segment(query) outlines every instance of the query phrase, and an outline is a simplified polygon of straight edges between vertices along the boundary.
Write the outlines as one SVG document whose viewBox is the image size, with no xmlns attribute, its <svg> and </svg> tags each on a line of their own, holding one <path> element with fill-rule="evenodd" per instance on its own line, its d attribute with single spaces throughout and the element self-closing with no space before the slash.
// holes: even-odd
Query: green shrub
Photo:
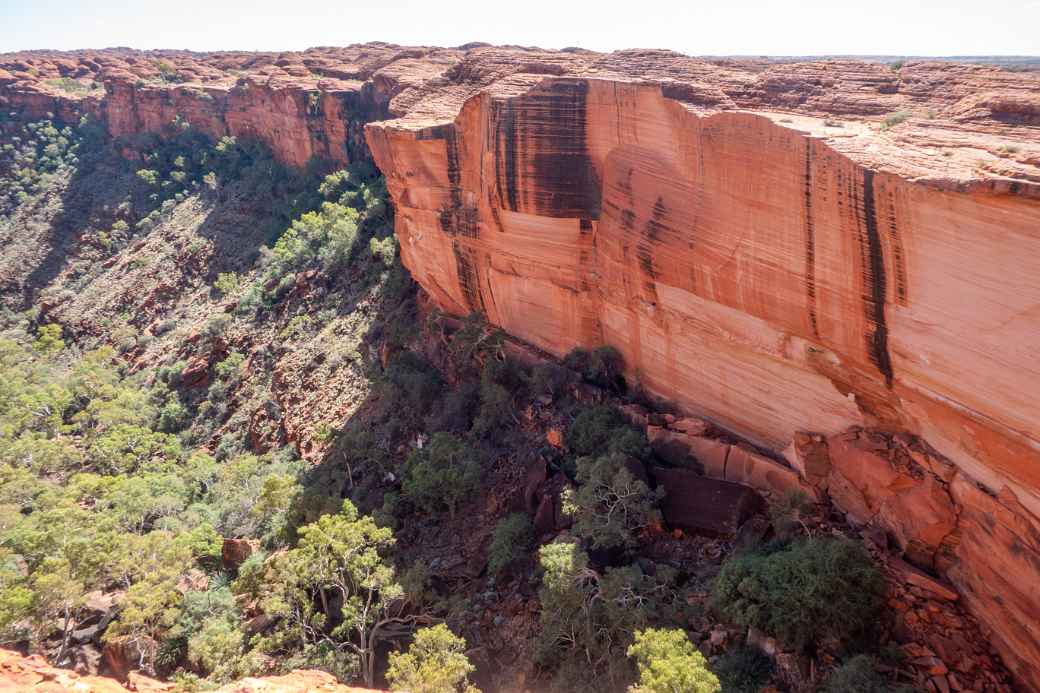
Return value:
<svg viewBox="0 0 1040 693">
<path fill-rule="evenodd" d="M 455 635 L 443 623 L 432 627 L 422 628 L 417 631 L 413 642 L 406 653 L 395 652 L 390 654 L 386 679 L 393 690 L 405 690 L 411 693 L 480 693 L 479 689 L 469 683 L 468 677 L 475 669 L 465 654 L 466 644 L 464 639 Z"/>
<path fill-rule="evenodd" d="M 785 492 L 781 497 L 770 503 L 768 510 L 769 517 L 776 533 L 782 539 L 789 539 L 798 527 L 802 526 L 803 520 L 812 512 L 813 504 L 807 493 L 799 489 L 792 489 Z"/>
<path fill-rule="evenodd" d="M 187 364 L 186 361 L 181 360 L 169 365 L 161 367 L 157 373 L 157 378 L 162 382 L 174 387 L 180 384 L 181 375 Z"/>
<path fill-rule="evenodd" d="M 560 394 L 570 379 L 570 371 L 554 362 L 538 363 L 532 370 L 530 381 L 530 390 L 534 396 L 547 395 L 554 399 Z"/>
<path fill-rule="evenodd" d="M 600 387 L 617 390 L 623 392 L 627 388 L 623 377 L 624 363 L 623 357 L 617 349 L 611 346 L 603 346 L 590 350 L 576 348 L 564 357 L 564 365 L 577 372 L 587 381 Z"/>
<path fill-rule="evenodd" d="M 189 419 L 189 414 L 185 408 L 176 397 L 170 397 L 160 411 L 157 426 L 157 430 L 168 433 L 174 433 L 181 430 L 185 426 Z"/>
<path fill-rule="evenodd" d="M 148 169 L 140 169 L 137 172 L 137 177 L 147 185 L 153 187 L 157 186 L 159 182 L 159 174 L 157 171 Z"/>
<path fill-rule="evenodd" d="M 711 603 L 724 618 L 743 627 L 753 626 L 777 638 L 787 646 L 800 650 L 828 636 L 845 641 L 867 634 L 877 622 L 883 599 L 884 581 L 872 558 L 860 544 L 844 538 L 825 537 L 798 540 L 770 553 L 754 552 L 733 557 L 724 564 L 714 584 Z"/>
<path fill-rule="evenodd" d="M 717 660 L 713 666 L 713 670 L 721 682 L 723 693 L 758 693 L 769 680 L 774 668 L 772 659 L 758 648 L 750 646 L 742 646 L 728 652 Z"/>
<path fill-rule="evenodd" d="M 636 660 L 639 674 L 638 684 L 629 689 L 630 693 L 718 693 L 720 689 L 719 679 L 708 669 L 706 660 L 681 629 L 646 629 L 635 634 L 635 641 L 627 650 L 628 656 Z"/>
<path fill-rule="evenodd" d="M 395 416 L 410 415 L 411 419 L 424 416 L 443 392 L 444 383 L 437 369 L 424 358 L 412 351 L 403 351 L 392 358 L 383 377 L 385 387 L 383 393 L 390 400 L 387 405 Z"/>
<path fill-rule="evenodd" d="M 228 296 L 237 292 L 240 286 L 240 281 L 238 275 L 232 272 L 227 272 L 223 273 L 219 273 L 214 283 L 214 288 L 221 293 L 222 296 Z"/>
<path fill-rule="evenodd" d="M 481 400 L 481 388 L 479 383 L 471 380 L 462 383 L 455 389 L 448 392 L 443 399 L 426 420 L 427 429 L 432 432 L 438 432 L 443 431 L 458 434 L 465 433 L 473 427 L 475 417 Z"/>
<path fill-rule="evenodd" d="M 481 462 L 479 453 L 462 440 L 453 435 L 444 432 L 435 434 L 426 446 L 409 454 L 402 483 L 402 492 L 408 500 L 430 513 L 446 506 L 453 517 L 459 504 L 478 488 L 481 472 Z"/>
<path fill-rule="evenodd" d="M 187 651 L 188 661 L 209 675 L 210 680 L 220 683 L 229 681 L 240 673 L 240 655 L 245 637 L 237 624 L 225 618 L 215 617 L 207 620 L 203 623 L 200 630 L 189 638 Z"/>
<path fill-rule="evenodd" d="M 476 417 L 473 422 L 472 433 L 478 437 L 491 438 L 502 432 L 513 419 L 513 398 L 509 390 L 496 382 L 481 382 L 480 391 L 480 406 Z"/>
<path fill-rule="evenodd" d="M 214 370 L 217 377 L 222 380 L 237 380 L 240 373 L 241 367 L 245 360 L 244 355 L 236 351 L 232 351 L 222 360 L 215 365 Z"/>
<path fill-rule="evenodd" d="M 915 689 L 908 686 L 894 685 L 875 669 L 874 659 L 866 655 L 859 655 L 852 658 L 830 673 L 825 680 L 819 693 L 848 693 L 853 691 L 857 693 L 914 693 Z"/>
<path fill-rule="evenodd" d="M 374 237 L 370 239 L 369 244 L 370 251 L 375 258 L 388 268 L 393 265 L 396 258 L 397 246 L 396 237 L 392 235 L 381 239 L 378 239 Z"/>
<path fill-rule="evenodd" d="M 486 362 L 481 374 L 480 399 L 480 407 L 473 425 L 473 433 L 479 437 L 492 438 L 498 435 L 513 421 L 513 394 L 522 390 L 526 383 L 526 379 L 521 369 L 514 361 L 507 359 L 490 358 Z"/>
<path fill-rule="evenodd" d="M 885 117 L 882 122 L 881 127 L 882 130 L 886 130 L 907 120 L 913 115 L 910 111 L 903 110 L 901 111 L 895 112 Z"/>
<path fill-rule="evenodd" d="M 660 522 L 662 516 L 656 506 L 663 494 L 663 489 L 651 490 L 644 481 L 635 477 L 628 467 L 631 458 L 622 454 L 614 453 L 595 458 L 585 456 L 577 461 L 577 479 L 579 483 L 577 491 L 564 495 L 564 510 L 573 517 L 575 533 L 589 540 L 593 548 L 635 547 L 639 533 L 651 525 Z"/>
<path fill-rule="evenodd" d="M 488 569 L 493 574 L 500 573 L 525 553 L 534 537 L 533 527 L 527 515 L 521 512 L 511 514 L 499 521 L 496 525 L 489 551 Z"/>
<path fill-rule="evenodd" d="M 52 356 L 64 350 L 65 344 L 62 338 L 62 327 L 57 324 L 48 324 L 40 326 L 37 337 L 33 343 L 33 348 L 39 353 L 45 356 Z"/>
<path fill-rule="evenodd" d="M 627 424 L 621 412 L 615 407 L 607 405 L 596 405 L 582 409 L 567 430 L 565 440 L 568 449 L 574 454 L 580 456 L 595 456 L 612 453 L 620 453 L 644 460 L 649 459 L 651 453 L 649 444 L 644 433 L 633 428 Z"/>
<path fill-rule="evenodd" d="M 220 313 L 211 317 L 205 324 L 202 331 L 209 337 L 214 338 L 222 336 L 226 331 L 232 319 L 226 314 Z"/>
</svg>

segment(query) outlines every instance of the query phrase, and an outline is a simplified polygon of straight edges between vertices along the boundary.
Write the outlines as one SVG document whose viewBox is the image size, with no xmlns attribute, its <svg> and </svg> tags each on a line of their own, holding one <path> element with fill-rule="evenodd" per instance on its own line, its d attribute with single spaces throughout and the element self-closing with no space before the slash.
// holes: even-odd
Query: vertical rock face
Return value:
<svg viewBox="0 0 1040 693">
<path fill-rule="evenodd" d="M 912 562 L 952 579 L 1024 685 L 1040 691 L 1040 554 L 1040 143 L 1040 76 L 980 66 L 920 62 L 899 68 L 850 60 L 800 63 L 695 59 L 663 51 L 625 51 L 612 54 L 477 47 L 446 49 L 367 44 L 294 53 L 214 53 L 110 51 L 0 54 L 0 134 L 6 119 L 95 117 L 115 136 L 158 132 L 178 117 L 216 138 L 225 134 L 263 139 L 283 162 L 301 167 L 314 157 L 343 163 L 371 149 L 393 195 L 402 259 L 439 308 L 459 315 L 478 310 L 506 331 L 559 356 L 577 346 L 613 345 L 624 354 L 630 377 L 654 393 L 774 451 L 791 450 L 791 461 L 809 483 L 830 494 L 854 519 L 884 528 Z M 785 473 L 726 446 L 714 470 L 711 454 L 694 453 L 718 479 L 790 481 Z M 910 466 L 857 437 L 841 438 L 852 425 L 920 438 L 931 452 Z"/>
<path fill-rule="evenodd" d="M 616 56 L 569 74 L 524 69 L 473 89 L 463 98 L 436 90 L 400 119 L 368 125 L 368 142 L 395 199 L 403 261 L 440 307 L 455 314 L 482 311 L 493 324 L 558 356 L 575 347 L 615 346 L 623 353 L 630 376 L 648 390 L 779 452 L 802 430 L 834 436 L 854 425 L 918 435 L 957 466 L 957 484 L 913 483 L 867 455 L 838 457 L 847 467 L 830 476 L 837 497 L 865 522 L 879 517 L 910 557 L 955 579 L 1023 682 L 1040 680 L 1040 601 L 1025 585 L 1040 583 L 1035 524 L 1040 508 L 1040 310 L 1040 133 L 1034 124 L 1038 78 L 979 70 L 951 75 L 949 91 L 931 101 L 913 90 L 910 75 L 880 75 L 870 91 L 846 81 L 862 64 L 833 65 L 827 79 L 810 87 L 800 67 L 742 83 L 724 69 L 711 76 L 694 61 L 659 58 L 625 64 Z M 854 117 L 836 123 L 827 112 L 872 114 L 903 108 L 921 115 L 888 127 Z M 990 94 L 986 113 L 972 109 L 992 78 L 1010 92 L 1006 99 Z M 958 512 L 964 513 L 962 544 L 951 548 Z M 981 548 L 979 526 L 991 526 L 993 545 Z M 1014 117 L 1002 104 L 1013 101 L 1023 107 Z M 784 84 L 807 91 L 793 101 Z M 953 558 L 935 565 L 936 552 Z"/>
<path fill-rule="evenodd" d="M 182 51 L 141 52 L 124 49 L 62 53 L 46 51 L 0 54 L 0 113 L 26 120 L 53 118 L 72 124 L 87 113 L 103 123 L 114 138 L 162 132 L 177 119 L 216 139 L 226 135 L 259 139 L 269 146 L 278 160 L 301 168 L 313 159 L 342 164 L 367 153 L 362 128 L 364 123 L 391 115 L 390 101 L 399 95 L 406 102 L 417 84 L 437 77 L 458 62 L 459 50 L 428 48 L 407 48 L 386 44 L 369 44 L 340 48 L 313 49 L 302 53 L 193 53 Z"/>
</svg>

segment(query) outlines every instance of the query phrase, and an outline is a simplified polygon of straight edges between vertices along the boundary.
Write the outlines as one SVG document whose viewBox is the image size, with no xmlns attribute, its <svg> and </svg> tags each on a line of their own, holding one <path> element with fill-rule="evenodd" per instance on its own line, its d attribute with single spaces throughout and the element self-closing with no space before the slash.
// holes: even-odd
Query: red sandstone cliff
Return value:
<svg viewBox="0 0 1040 693">
<path fill-rule="evenodd" d="M 952 579 L 1025 686 L 1040 687 L 1040 600 L 1031 588 L 1040 578 L 1040 76 L 977 66 L 915 62 L 900 69 L 860 62 L 703 61 L 660 51 L 629 51 L 606 55 L 577 51 L 410 48 L 373 44 L 280 54 L 101 51 L 0 55 L 0 111 L 22 117 L 95 115 L 116 136 L 156 131 L 178 116 L 212 135 L 259 136 L 286 162 L 300 166 L 315 156 L 342 162 L 360 152 L 365 121 L 368 145 L 391 186 L 404 262 L 437 305 L 453 313 L 482 310 L 492 323 L 557 355 L 579 346 L 610 344 L 622 350 L 634 381 L 788 458 L 857 521 L 878 523 L 917 562 Z M 843 433 L 856 424 L 920 437 L 913 456 Z M 802 431 L 817 432 L 825 452 L 813 452 Z"/>
<path fill-rule="evenodd" d="M 439 306 L 454 314 L 478 310 L 505 330 L 559 356 L 576 346 L 614 345 L 624 354 L 631 377 L 647 389 L 779 453 L 803 430 L 834 436 L 855 425 L 918 435 L 949 468 L 901 475 L 885 458 L 837 445 L 831 496 L 861 522 L 879 521 L 913 559 L 923 541 L 926 566 L 950 577 L 988 628 L 1022 683 L 1040 682 L 1040 602 L 1029 586 L 1040 584 L 1040 204 L 1040 76 L 978 67 L 915 63 L 900 69 L 850 62 L 795 64 L 713 63 L 660 52 L 626 52 L 607 55 L 471 50 L 449 85 L 431 84 L 402 117 L 367 126 L 369 144 L 394 196 L 403 261 Z"/>
<path fill-rule="evenodd" d="M 77 691 L 81 693 L 123 693 L 127 691 L 136 691 L 140 693 L 147 691 L 159 692 L 172 690 L 173 686 L 133 673 L 125 686 L 112 678 L 100 676 L 84 676 L 72 671 L 51 666 L 39 655 L 25 657 L 13 651 L 0 649 L 0 693 L 24 693 L 31 690 L 40 693 L 56 693 L 62 691 Z M 296 670 L 283 676 L 255 677 L 246 678 L 218 689 L 218 693 L 380 693 L 374 690 L 347 686 L 338 683 L 334 676 L 325 672 L 314 670 Z"/>
<path fill-rule="evenodd" d="M 458 51 L 432 48 L 406 48 L 384 44 L 368 44 L 344 48 L 313 49 L 302 53 L 197 53 L 174 51 L 101 50 L 66 53 L 39 51 L 0 55 L 0 111 L 22 118 L 58 117 L 72 123 L 85 113 L 102 120 L 113 137 L 158 132 L 178 117 L 215 139 L 227 135 L 259 138 L 270 146 L 280 161 L 302 167 L 312 158 L 346 163 L 355 149 L 364 147 L 363 123 L 393 113 L 387 108 L 391 98 L 411 85 L 439 75 L 458 62 Z"/>
</svg>

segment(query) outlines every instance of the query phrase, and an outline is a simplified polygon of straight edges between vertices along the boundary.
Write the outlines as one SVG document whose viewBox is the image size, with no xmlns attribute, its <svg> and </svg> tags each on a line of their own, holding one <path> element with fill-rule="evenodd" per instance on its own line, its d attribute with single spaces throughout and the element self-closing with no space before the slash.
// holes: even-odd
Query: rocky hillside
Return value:
<svg viewBox="0 0 1040 693">
<path fill-rule="evenodd" d="M 0 609 L 5 640 L 85 670 L 175 676 L 182 687 L 306 665 L 383 681 L 386 649 L 405 648 L 415 627 L 443 621 L 465 637 L 477 682 L 487 690 L 576 689 L 594 679 L 621 690 L 639 671 L 634 636 L 651 628 L 683 629 L 728 691 L 768 684 L 790 690 L 846 690 L 861 675 L 932 690 L 1009 690 L 1001 657 L 1024 688 L 1040 678 L 1040 636 L 1035 631 L 1040 455 L 1031 396 L 1040 390 L 1035 347 L 1040 199 L 1040 80 L 1035 73 L 948 63 L 704 61 L 655 50 L 599 54 L 474 46 L 452 49 L 367 45 L 278 54 L 94 51 L 0 55 L 0 279 L 11 374 L 32 364 L 32 387 L 75 394 L 52 402 L 61 426 L 5 403 L 6 489 L 33 475 L 33 495 L 4 495 L 3 580 L 31 596 Z M 294 622 L 289 578 L 308 581 L 306 529 L 322 517 L 357 532 L 370 513 L 397 541 L 377 550 L 399 574 L 404 595 L 384 605 L 411 628 L 390 628 L 363 667 L 346 656 L 358 642 L 339 628 L 345 605 L 294 603 L 309 616 Z M 68 556 L 55 544 L 28 541 L 55 512 L 88 502 L 93 524 L 120 523 L 133 537 L 191 547 L 188 530 L 205 520 L 207 546 L 153 584 L 114 565 L 70 579 L 111 602 L 103 610 L 78 604 L 62 629 L 50 630 L 39 581 Z M 786 592 L 741 593 L 750 582 L 834 561 L 883 567 L 850 573 L 828 601 L 855 617 L 841 628 L 798 630 L 785 612 L 826 624 L 835 616 Z M 144 623 L 120 591 L 163 588 L 171 611 Z M 126 396 L 81 388 L 83 365 L 103 369 Z M 129 507 L 121 483 L 152 487 L 153 506 Z M 131 421 L 152 445 L 144 455 L 124 440 Z M 167 492 L 176 468 L 193 469 L 190 487 Z M 620 497 L 626 520 L 601 522 Z M 862 618 L 881 626 L 865 649 Z M 41 458 L 39 440 L 61 444 Z M 562 627 L 580 617 L 583 634 Z"/>
</svg>

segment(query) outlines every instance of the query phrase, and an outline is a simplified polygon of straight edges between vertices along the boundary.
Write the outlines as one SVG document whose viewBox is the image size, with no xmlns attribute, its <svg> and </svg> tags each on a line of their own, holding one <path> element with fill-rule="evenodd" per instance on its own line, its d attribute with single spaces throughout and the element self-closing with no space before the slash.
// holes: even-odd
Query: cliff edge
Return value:
<svg viewBox="0 0 1040 693">
<path fill-rule="evenodd" d="M 1022 682 L 1040 681 L 1040 606 L 1027 587 L 1040 579 L 1040 422 L 1036 415 L 1040 378 L 1040 76 L 972 66 L 917 63 L 897 68 L 851 61 L 790 64 L 700 60 L 658 51 L 628 51 L 604 56 L 485 48 L 471 51 L 445 84 L 430 84 L 401 117 L 367 125 L 369 145 L 395 200 L 403 262 L 442 309 L 459 315 L 478 310 L 506 331 L 558 356 L 578 347 L 614 346 L 623 354 L 632 382 L 788 458 L 805 470 L 790 442 L 806 431 L 832 437 L 858 426 L 919 438 L 944 465 L 941 472 L 898 478 L 879 456 L 854 457 L 840 484 L 821 488 L 861 522 L 885 525 L 881 499 L 914 488 L 897 513 L 929 531 L 926 568 L 950 578 L 989 629 Z M 915 540 L 896 533 L 898 543 L 912 555 Z"/>
<path fill-rule="evenodd" d="M 886 514 L 922 531 L 895 534 L 910 559 L 953 582 L 1026 687 L 1040 680 L 1040 604 L 1029 588 L 1040 581 L 1040 291 L 1040 74 L 962 64 L 918 62 L 897 66 L 851 61 L 704 60 L 653 50 L 596 53 L 473 46 L 453 49 L 369 44 L 296 53 L 32 52 L 0 56 L 0 111 L 6 119 L 95 117 L 116 138 L 161 130 L 180 118 L 210 136 L 259 137 L 285 162 L 299 167 L 317 158 L 341 163 L 371 154 L 388 181 L 403 261 L 437 306 L 456 315 L 480 310 L 496 326 L 555 355 L 606 344 L 621 350 L 632 382 L 787 459 L 858 521 L 892 528 Z M 914 441 L 914 473 L 893 473 L 880 451 L 842 436 L 859 426 Z M 828 470 L 816 475 L 803 441 L 826 440 Z"/>
</svg>

